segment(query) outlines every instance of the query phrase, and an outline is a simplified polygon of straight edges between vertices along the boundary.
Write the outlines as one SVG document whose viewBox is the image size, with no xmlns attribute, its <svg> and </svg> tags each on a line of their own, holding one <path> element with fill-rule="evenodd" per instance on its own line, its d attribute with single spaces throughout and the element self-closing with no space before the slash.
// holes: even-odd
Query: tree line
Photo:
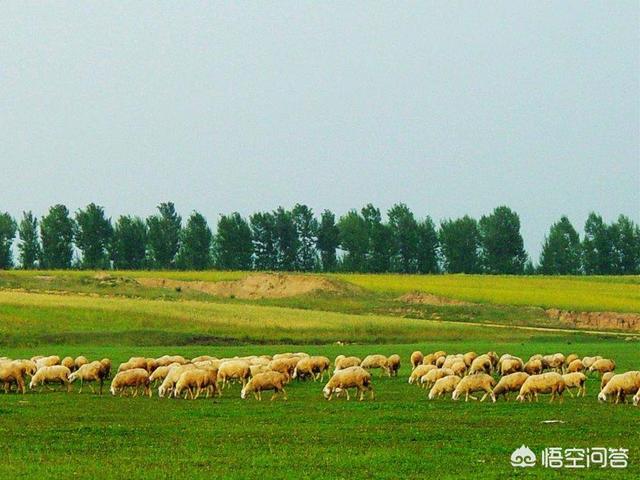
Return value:
<svg viewBox="0 0 640 480">
<path fill-rule="evenodd" d="M 413 273 L 566 274 L 640 274 L 640 227 L 623 214 L 611 224 L 605 223 L 600 215 L 592 212 L 586 221 L 582 238 L 565 215 L 553 224 L 545 238 L 537 266 L 525 252 L 518 213 L 503 205 L 477 220 L 467 215 L 460 218 L 444 220 L 437 225 L 429 216 L 419 220 L 405 204 L 396 204 L 383 216 L 381 210 L 370 204 L 359 210 L 351 210 L 340 217 L 325 209 L 318 218 L 307 205 L 298 204 L 289 210 L 281 207 L 273 211 L 257 212 L 244 219 L 238 212 L 220 216 L 214 234 L 203 215 L 194 211 L 184 223 L 172 202 L 158 204 L 156 213 L 145 219 L 123 214 L 114 223 L 105 213 L 104 208 L 92 203 L 72 214 L 64 204 L 53 205 L 40 220 L 28 210 L 18 222 L 7 213 L 0 213 L 0 270 L 16 267 L 27 269 L 171 269 L 200 270 L 212 268 L 235 270 L 383 272 Z M 17 266 L 13 257 L 13 242 L 17 242 Z"/>
</svg>

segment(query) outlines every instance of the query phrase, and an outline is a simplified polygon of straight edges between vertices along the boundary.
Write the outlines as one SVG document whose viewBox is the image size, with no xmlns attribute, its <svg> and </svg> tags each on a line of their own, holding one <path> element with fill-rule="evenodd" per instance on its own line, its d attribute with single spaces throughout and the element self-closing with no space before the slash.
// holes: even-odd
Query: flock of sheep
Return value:
<svg viewBox="0 0 640 480">
<path fill-rule="evenodd" d="M 369 355 L 363 359 L 353 356 L 338 355 L 332 364 L 329 358 L 300 352 L 270 355 L 220 358 L 204 355 L 189 360 L 179 355 L 167 355 L 157 358 L 133 357 L 119 366 L 110 384 L 111 395 L 152 395 L 152 387 L 157 389 L 159 397 L 181 397 L 195 399 L 204 393 L 207 398 L 218 395 L 233 382 L 242 383 L 241 398 L 245 399 L 251 395 L 261 401 L 263 391 L 273 391 L 271 401 L 281 395 L 287 400 L 285 386 L 292 380 L 324 381 L 325 375 L 331 375 L 322 392 L 327 400 L 343 395 L 350 399 L 349 389 L 353 389 L 361 401 L 368 391 L 372 400 L 374 396 L 371 370 L 379 369 L 382 375 L 397 377 L 401 362 L 400 356 Z M 600 401 L 611 399 L 618 403 L 633 395 L 634 406 L 640 404 L 640 371 L 631 371 L 614 375 L 615 361 L 597 356 L 580 358 L 574 354 L 534 355 L 527 361 L 507 353 L 499 357 L 495 352 L 451 354 L 442 351 L 426 354 L 415 350 L 410 359 L 412 370 L 408 382 L 427 389 L 430 400 L 449 394 L 455 400 L 461 398 L 478 400 L 473 393 L 483 392 L 482 401 L 489 397 L 494 403 L 501 395 L 507 400 L 510 392 L 518 392 L 517 401 L 538 400 L 538 394 L 551 394 L 551 401 L 562 396 L 565 390 L 573 396 L 571 389 L 575 387 L 577 396 L 586 396 L 586 374 L 593 373 L 601 375 Z M 26 378 L 30 376 L 29 389 L 48 387 L 58 383 L 71 392 L 71 383 L 80 382 L 80 393 L 86 382 L 92 391 L 97 383 L 101 395 L 104 383 L 111 377 L 112 363 L 108 358 L 91 362 L 85 356 L 61 358 L 55 355 L 15 360 L 0 356 L 0 379 L 6 394 L 15 386 L 17 391 L 26 393 Z"/>
</svg>

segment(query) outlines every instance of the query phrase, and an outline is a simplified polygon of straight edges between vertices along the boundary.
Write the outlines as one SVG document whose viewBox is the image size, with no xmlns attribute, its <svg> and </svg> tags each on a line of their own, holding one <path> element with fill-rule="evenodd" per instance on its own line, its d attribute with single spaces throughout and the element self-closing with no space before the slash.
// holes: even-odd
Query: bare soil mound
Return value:
<svg viewBox="0 0 640 480">
<path fill-rule="evenodd" d="M 564 324 L 573 326 L 577 328 L 604 329 L 610 329 L 632 331 L 640 331 L 640 314 L 632 313 L 608 312 L 579 312 L 555 309 L 547 309 L 545 312 L 548 317 L 559 321 Z"/>
<path fill-rule="evenodd" d="M 476 305 L 472 303 L 450 298 L 438 296 L 433 294 L 422 292 L 414 292 L 403 295 L 398 300 L 408 303 L 429 305 L 438 306 L 471 306 Z"/>
<path fill-rule="evenodd" d="M 347 285 L 323 277 L 310 275 L 257 273 L 249 275 L 242 280 L 213 282 L 199 281 L 186 281 L 152 278 L 138 278 L 137 280 L 141 285 L 149 287 L 176 288 L 198 291 L 220 297 L 246 299 L 277 298 L 291 297 L 320 292 L 338 294 L 345 293 L 350 289 Z"/>
</svg>

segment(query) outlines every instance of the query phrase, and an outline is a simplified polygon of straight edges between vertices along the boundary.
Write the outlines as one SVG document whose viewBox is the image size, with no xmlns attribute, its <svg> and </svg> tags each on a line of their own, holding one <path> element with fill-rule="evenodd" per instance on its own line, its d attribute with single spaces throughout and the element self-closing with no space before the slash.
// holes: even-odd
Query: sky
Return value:
<svg viewBox="0 0 640 480">
<path fill-rule="evenodd" d="M 103 205 L 111 218 L 126 213 L 148 216 L 159 202 L 172 200 L 184 218 L 197 209 L 214 225 L 220 213 L 259 211 L 303 202 L 318 212 L 328 207 L 339 215 L 370 202 L 385 211 L 397 202 L 405 202 L 419 218 L 429 215 L 437 221 L 469 214 L 478 218 L 504 203 L 519 213 L 526 248 L 536 260 L 549 226 L 565 213 L 581 232 L 589 211 L 598 211 L 609 222 L 622 213 L 640 222 L 640 7 L 637 1 L 595 2 L 553 1 L 411 2 L 102 2 L 5 2 L 0 9 L 0 209 L 18 217 L 26 209 L 42 216 L 53 203 L 65 203 L 73 212 L 91 202 Z"/>
</svg>

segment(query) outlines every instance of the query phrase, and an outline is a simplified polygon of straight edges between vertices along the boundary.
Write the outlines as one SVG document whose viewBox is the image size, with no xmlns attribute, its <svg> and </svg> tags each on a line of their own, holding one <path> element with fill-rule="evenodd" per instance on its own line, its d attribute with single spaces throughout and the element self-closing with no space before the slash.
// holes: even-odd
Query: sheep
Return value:
<svg viewBox="0 0 640 480">
<path fill-rule="evenodd" d="M 151 374 L 159 365 L 156 359 L 152 358 L 146 358 L 146 365 L 145 369 Z"/>
<path fill-rule="evenodd" d="M 378 354 L 370 355 L 364 358 L 360 366 L 365 369 L 368 370 L 376 368 L 381 368 L 381 376 L 386 372 L 387 376 L 391 377 L 390 367 L 389 369 L 388 360 L 386 356 Z"/>
<path fill-rule="evenodd" d="M 439 357 L 437 357 L 435 363 L 436 367 L 441 368 L 443 367 L 446 361 L 447 357 L 441 356 Z"/>
<path fill-rule="evenodd" d="M 528 397 L 530 402 L 534 396 L 537 402 L 538 400 L 538 393 L 551 393 L 550 404 L 558 395 L 562 403 L 562 394 L 565 388 L 565 383 L 561 375 L 556 372 L 550 372 L 537 375 L 531 375 L 523 384 L 518 395 L 517 400 L 522 402 Z"/>
<path fill-rule="evenodd" d="M 40 385 L 45 385 L 48 383 L 60 383 L 65 386 L 66 386 L 67 392 L 71 391 L 71 387 L 69 379 L 71 372 L 67 367 L 60 365 L 53 365 L 40 368 L 38 370 L 33 376 L 28 388 L 33 389 Z"/>
<path fill-rule="evenodd" d="M 413 351 L 411 355 L 410 360 L 412 367 L 412 368 L 416 368 L 418 365 L 422 364 L 424 357 L 423 353 L 420 351 Z"/>
<path fill-rule="evenodd" d="M 481 402 L 485 400 L 488 395 L 495 404 L 496 398 L 493 392 L 493 388 L 496 384 L 495 380 L 490 375 L 483 373 L 477 373 L 479 374 L 470 375 L 463 378 L 458 384 L 452 394 L 452 399 L 457 400 L 461 395 L 465 394 L 465 403 L 470 398 L 475 400 L 477 399 L 469 394 L 478 391 L 484 391 L 485 393 L 481 400 Z"/>
<path fill-rule="evenodd" d="M 599 359 L 592 364 L 589 368 L 589 372 L 597 372 L 601 374 L 614 371 L 616 367 L 615 361 L 608 359 Z"/>
<path fill-rule="evenodd" d="M 25 393 L 25 388 L 24 375 L 25 371 L 23 367 L 12 361 L 0 363 L 0 380 L 4 385 L 5 394 L 8 392 L 12 383 L 16 383 L 17 390 L 23 394 Z"/>
<path fill-rule="evenodd" d="M 112 364 L 111 360 L 108 358 L 104 358 L 100 360 L 102 367 L 104 378 L 107 379 L 109 378 L 111 372 Z"/>
<path fill-rule="evenodd" d="M 364 398 L 364 392 L 369 390 L 372 401 L 375 396 L 371 383 L 372 377 L 370 373 L 360 366 L 346 368 L 334 373 L 323 389 L 324 399 L 331 400 L 333 394 L 342 391 L 346 391 L 347 400 L 350 399 L 348 388 L 355 388 L 360 394 L 359 399 L 361 402 Z"/>
<path fill-rule="evenodd" d="M 183 372 L 176 383 L 173 393 L 174 397 L 179 397 L 186 389 L 185 396 L 186 397 L 187 392 L 193 400 L 197 399 L 203 389 L 207 389 L 206 398 L 217 393 L 220 395 L 217 382 L 217 378 L 218 370 L 213 367 L 206 367 L 204 368 L 188 369 Z M 196 390 L 195 397 L 193 391 L 194 387 Z"/>
<path fill-rule="evenodd" d="M 582 397 L 586 396 L 586 382 L 587 378 L 583 373 L 579 372 L 574 372 L 570 373 L 567 373 L 562 376 L 566 386 L 566 389 L 572 398 L 574 396 L 570 389 L 570 388 L 575 387 L 577 388 L 577 394 L 578 398 L 582 392 Z"/>
<path fill-rule="evenodd" d="M 250 370 L 251 376 L 252 378 L 261 373 L 264 373 L 272 371 L 268 365 L 250 365 Z"/>
<path fill-rule="evenodd" d="M 243 388 L 241 392 L 241 399 L 246 399 L 248 394 L 253 393 L 254 397 L 260 401 L 261 401 L 261 392 L 267 390 L 274 390 L 271 401 L 275 399 L 278 393 L 282 393 L 285 401 L 288 399 L 284 386 L 286 384 L 287 378 L 283 373 L 271 371 L 273 372 L 268 372 L 260 373 L 253 377 Z"/>
<path fill-rule="evenodd" d="M 150 398 L 152 396 L 152 392 L 150 388 L 149 374 L 145 368 L 135 368 L 122 371 L 117 373 L 111 382 L 110 391 L 113 396 L 117 395 L 119 392 L 122 396 L 126 396 L 126 388 L 129 387 L 132 392 L 134 397 L 138 395 L 138 387 L 143 386 L 143 394 L 147 394 Z"/>
<path fill-rule="evenodd" d="M 118 368 L 118 373 L 128 370 L 141 368 L 147 370 L 147 363 L 146 358 L 142 357 L 131 357 L 128 361 L 120 364 Z"/>
<path fill-rule="evenodd" d="M 460 376 L 452 375 L 448 375 L 437 380 L 433 386 L 430 390 L 428 395 L 428 399 L 431 400 L 442 397 L 444 394 L 453 392 L 461 380 Z"/>
<path fill-rule="evenodd" d="M 510 357 L 503 360 L 501 364 L 499 365 L 500 373 L 503 376 L 513 373 L 517 372 L 522 371 L 524 366 L 523 362 L 520 358 L 514 357 Z"/>
<path fill-rule="evenodd" d="M 508 399 L 508 394 L 511 392 L 519 392 L 519 391 L 526 380 L 529 376 L 529 374 L 525 372 L 516 372 L 502 377 L 494 388 L 493 391 L 494 396 L 497 398 L 502 394 L 506 402 Z"/>
<path fill-rule="evenodd" d="M 62 359 L 60 364 L 70 369 L 70 371 L 74 371 L 76 369 L 74 360 L 72 357 L 68 356 Z"/>
<path fill-rule="evenodd" d="M 637 393 L 634 395 L 633 400 L 633 404 L 634 406 L 638 406 L 640 403 L 640 388 Z"/>
<path fill-rule="evenodd" d="M 243 388 L 250 377 L 250 368 L 248 363 L 243 360 L 232 360 L 221 363 L 218 372 L 218 377 L 222 382 L 221 388 L 224 389 L 230 382 L 230 380 L 239 379 L 242 383 Z"/>
<path fill-rule="evenodd" d="M 540 375 L 543 371 L 543 366 L 541 358 L 532 358 L 524 365 L 523 371 L 530 375 Z"/>
<path fill-rule="evenodd" d="M 546 355 L 542 357 L 542 363 L 544 369 L 549 369 L 556 372 L 560 372 L 565 361 L 564 355 L 560 353 L 555 353 L 557 354 Z"/>
<path fill-rule="evenodd" d="M 179 355 L 174 355 L 172 356 L 166 355 L 155 359 L 157 363 L 157 366 L 167 366 L 171 364 L 176 363 L 183 365 L 190 363 L 185 358 Z M 141 368 L 146 368 L 145 366 Z"/>
<path fill-rule="evenodd" d="M 46 357 L 41 357 L 36 360 L 34 360 L 36 364 L 37 369 L 39 369 L 43 367 L 59 365 L 61 360 L 59 356 L 55 355 L 50 356 Z"/>
<path fill-rule="evenodd" d="M 441 368 L 451 368 L 451 366 L 458 362 L 464 362 L 464 359 L 462 354 L 456 354 L 454 355 L 448 355 L 444 360 L 442 363 Z"/>
<path fill-rule="evenodd" d="M 99 394 L 102 395 L 105 377 L 106 379 L 104 365 L 99 361 L 95 361 L 87 364 L 84 364 L 69 376 L 69 383 L 73 383 L 76 379 L 80 380 L 81 385 L 78 393 L 81 393 L 83 388 L 84 382 L 98 382 L 100 387 Z M 89 383 L 89 386 L 93 394 L 95 392 L 91 384 Z"/>
<path fill-rule="evenodd" d="M 574 361 L 580 358 L 579 357 L 577 354 L 573 353 L 567 356 L 565 360 L 565 365 L 568 366 Z"/>
<path fill-rule="evenodd" d="M 149 379 L 151 384 L 157 384 L 165 379 L 169 372 L 174 366 L 178 366 L 179 364 L 175 363 L 167 366 L 161 366 L 157 368 L 150 374 Z"/>
<path fill-rule="evenodd" d="M 583 357 L 582 361 L 585 367 L 585 369 L 589 369 L 593 363 L 603 358 L 604 357 L 599 356 L 596 356 L 592 357 Z"/>
<path fill-rule="evenodd" d="M 581 372 L 585 370 L 585 367 L 581 359 L 575 359 L 569 363 L 566 367 L 565 369 L 565 373 L 570 373 Z"/>
<path fill-rule="evenodd" d="M 341 356 L 342 358 L 336 357 L 335 366 L 334 371 L 337 371 L 354 366 L 359 366 L 363 362 L 359 357 L 351 356 L 349 357 Z"/>
<path fill-rule="evenodd" d="M 450 368 L 454 373 L 456 375 L 460 377 L 462 377 L 466 374 L 467 368 L 467 364 L 463 361 L 456 361 L 456 362 L 452 364 Z"/>
<path fill-rule="evenodd" d="M 477 373 L 491 373 L 493 369 L 493 364 L 491 358 L 487 354 L 483 354 L 474 359 L 469 369 L 469 376 Z"/>
<path fill-rule="evenodd" d="M 622 400 L 624 403 L 626 395 L 635 394 L 640 390 L 640 371 L 631 371 L 621 374 L 617 374 L 612 377 L 598 395 L 598 402 L 605 402 L 609 395 L 615 395 L 616 399 L 615 403 L 617 404 Z"/>
<path fill-rule="evenodd" d="M 286 375 L 288 379 L 291 379 L 298 362 L 300 359 L 297 357 L 289 356 L 291 357 L 284 357 L 274 358 L 269 364 L 269 368 L 273 371 L 277 371 Z"/>
<path fill-rule="evenodd" d="M 196 363 L 203 361 L 219 360 L 218 359 L 218 358 L 207 355 L 202 355 L 191 359 L 191 362 L 195 364 Z M 172 363 L 176 363 L 178 362 L 174 362 Z"/>
<path fill-rule="evenodd" d="M 528 361 L 541 360 L 543 359 L 543 356 L 540 354 L 535 354 L 531 356 Z"/>
<path fill-rule="evenodd" d="M 330 369 L 330 361 L 327 357 L 321 356 L 312 356 L 310 357 L 304 357 L 298 361 L 293 373 L 292 378 L 298 378 L 311 377 L 315 382 L 319 379 L 323 382 L 325 373 Z"/>
<path fill-rule="evenodd" d="M 419 380 L 431 370 L 437 369 L 436 365 L 428 364 L 423 364 L 417 366 L 412 372 L 409 377 L 408 381 L 409 385 L 414 383 L 419 384 Z"/>
<path fill-rule="evenodd" d="M 74 366 L 75 370 L 77 370 L 84 365 L 88 364 L 90 362 L 89 361 L 86 357 L 81 355 L 82 356 L 78 356 L 74 361 Z"/>
<path fill-rule="evenodd" d="M 443 368 L 439 369 L 437 368 L 431 370 L 424 375 L 420 379 L 420 384 L 425 388 L 430 388 L 437 380 L 446 376 L 454 374 L 452 370 L 447 368 Z"/>
<path fill-rule="evenodd" d="M 424 355 L 422 363 L 424 365 L 435 365 L 437 358 L 438 357 L 435 357 L 433 353 L 429 353 L 431 354 Z"/>
<path fill-rule="evenodd" d="M 163 381 L 158 389 L 158 396 L 161 398 L 165 396 L 170 396 L 176 383 L 180 377 L 183 372 L 187 370 L 197 368 L 192 364 L 185 364 L 172 367 L 169 370 Z"/>
<path fill-rule="evenodd" d="M 477 352 L 471 351 L 464 354 L 463 355 L 463 360 L 467 367 L 468 368 L 470 367 L 474 359 L 478 357 L 478 356 Z"/>
<path fill-rule="evenodd" d="M 392 355 L 388 357 L 388 365 L 390 372 L 390 376 L 398 376 L 398 372 L 401 366 L 401 360 L 400 356 L 396 354 L 392 354 Z"/>
<path fill-rule="evenodd" d="M 603 374 L 601 380 L 601 390 L 604 389 L 604 388 L 606 385 L 615 374 L 614 372 L 607 372 Z"/>
</svg>

